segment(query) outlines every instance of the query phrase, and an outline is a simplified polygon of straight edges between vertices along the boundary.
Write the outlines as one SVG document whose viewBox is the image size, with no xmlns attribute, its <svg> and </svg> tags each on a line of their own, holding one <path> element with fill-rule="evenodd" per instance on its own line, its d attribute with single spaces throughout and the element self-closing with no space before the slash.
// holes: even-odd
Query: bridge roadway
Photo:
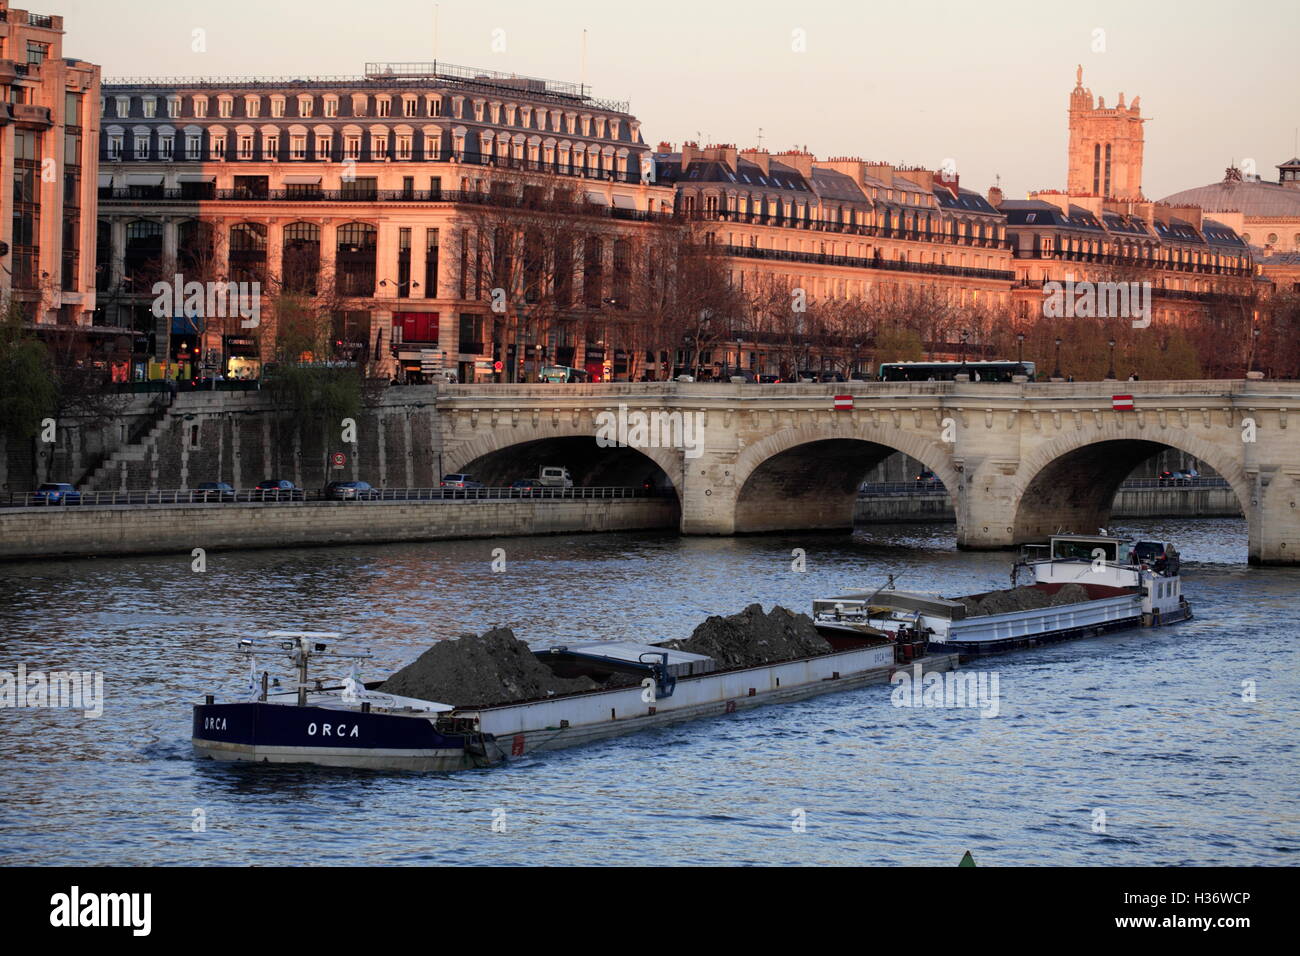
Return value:
<svg viewBox="0 0 1300 956">
<path fill-rule="evenodd" d="M 1117 489 L 1138 464 L 1165 448 L 1179 449 L 1210 465 L 1231 486 L 1248 520 L 1251 563 L 1293 564 L 1300 549 L 1300 421 L 1300 383 L 1228 380 L 1160 382 L 783 384 L 631 383 L 568 385 L 457 385 L 438 388 L 436 430 L 445 472 L 470 472 L 488 484 L 550 464 L 566 465 L 583 484 L 636 486 L 648 479 L 674 489 L 679 503 L 681 533 L 706 535 L 850 528 L 858 485 L 871 468 L 893 452 L 904 452 L 931 469 L 953 496 L 960 548 L 1006 548 L 1063 529 L 1090 532 L 1107 525 Z M 629 428 L 611 436 L 619 447 L 600 447 L 597 432 L 621 416 Z M 649 430 L 636 431 L 637 413 L 660 416 Z M 1132 395 L 1133 410 L 1115 408 L 1115 395 Z M 686 422 L 699 428 L 698 434 L 676 427 Z"/>
</svg>

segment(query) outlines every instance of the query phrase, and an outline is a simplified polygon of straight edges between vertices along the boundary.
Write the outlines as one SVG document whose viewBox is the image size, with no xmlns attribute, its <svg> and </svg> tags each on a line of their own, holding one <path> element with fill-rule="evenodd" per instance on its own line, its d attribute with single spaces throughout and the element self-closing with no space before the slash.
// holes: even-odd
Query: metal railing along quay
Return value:
<svg viewBox="0 0 1300 956">
<path fill-rule="evenodd" d="M 940 496 L 949 494 L 946 488 L 940 481 L 864 482 L 859 488 L 859 496 L 887 495 Z M 1152 478 L 1127 480 L 1120 485 L 1118 491 L 1150 489 L 1171 490 L 1193 490 L 1199 488 L 1221 488 L 1229 486 L 1225 478 L 1215 476 L 1190 478 Z"/>
<path fill-rule="evenodd" d="M 77 492 L 60 492 L 57 498 L 41 492 L 9 493 L 3 503 L 6 507 L 56 508 L 244 503 L 338 502 L 359 503 L 413 501 L 621 499 L 671 497 L 672 491 L 657 488 L 601 486 L 597 487 L 547 488 L 485 487 L 481 488 L 388 488 L 349 492 L 345 496 L 304 489 L 282 490 L 243 489 L 232 491 L 202 490 L 156 490 Z"/>
</svg>

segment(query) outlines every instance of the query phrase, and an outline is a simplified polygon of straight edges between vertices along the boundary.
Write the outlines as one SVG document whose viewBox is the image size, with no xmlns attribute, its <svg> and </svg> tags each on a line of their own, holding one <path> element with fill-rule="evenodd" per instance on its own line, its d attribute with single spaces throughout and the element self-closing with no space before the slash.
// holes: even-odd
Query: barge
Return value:
<svg viewBox="0 0 1300 956">
<path fill-rule="evenodd" d="M 1053 535 L 1046 545 L 1027 545 L 1012 571 L 1012 588 L 950 599 L 933 594 L 895 590 L 891 585 L 874 591 L 851 592 L 814 601 L 813 620 L 819 632 L 830 641 L 852 635 L 899 635 L 964 655 L 984 654 L 1137 627 L 1154 627 L 1191 619 L 1192 609 L 1182 592 L 1181 567 L 1175 550 L 1109 535 Z M 1028 571 L 1033 583 L 1015 587 L 1019 574 Z"/>
<path fill-rule="evenodd" d="M 958 655 L 948 652 L 928 653 L 923 642 L 864 633 L 836 635 L 830 653 L 750 667 L 716 669 L 711 658 L 655 645 L 624 642 L 555 647 L 532 652 L 559 676 L 625 674 L 625 686 L 476 708 L 399 696 L 378 691 L 379 684 L 362 684 L 355 663 L 369 654 L 331 651 L 331 642 L 340 635 L 314 632 L 272 632 L 267 635 L 295 666 L 296 679 L 288 689 L 271 683 L 268 671 L 258 675 L 253 643 L 242 641 L 239 650 L 250 658 L 248 700 L 219 703 L 210 695 L 192 710 L 192 743 L 198 755 L 220 761 L 309 764 L 387 770 L 450 771 L 489 766 L 528 754 L 564 748 L 698 718 L 730 714 L 753 707 L 784 703 L 888 681 L 901 665 L 924 672 L 952 670 Z M 331 658 L 353 659 L 351 673 L 342 679 L 314 679 L 308 673 L 310 661 Z"/>
</svg>

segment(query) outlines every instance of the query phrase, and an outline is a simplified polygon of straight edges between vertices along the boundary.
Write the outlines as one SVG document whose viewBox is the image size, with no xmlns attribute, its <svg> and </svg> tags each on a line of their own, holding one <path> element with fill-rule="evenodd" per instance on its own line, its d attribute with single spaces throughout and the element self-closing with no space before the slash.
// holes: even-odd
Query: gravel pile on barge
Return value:
<svg viewBox="0 0 1300 956">
<path fill-rule="evenodd" d="M 1082 584 L 1068 583 L 1059 588 L 1054 595 L 1045 590 L 1031 586 L 989 592 L 957 598 L 966 607 L 968 616 L 982 616 L 1045 608 L 1090 601 L 1090 595 Z"/>
<path fill-rule="evenodd" d="M 562 694 L 600 689 L 603 685 L 584 677 L 560 678 L 539 661 L 526 643 L 517 639 L 509 627 L 496 627 L 480 635 L 464 634 L 455 640 L 440 641 L 421 654 L 416 660 L 393 674 L 378 688 L 381 692 L 468 707 L 489 706 Z"/>
<path fill-rule="evenodd" d="M 659 646 L 712 657 L 719 669 L 755 666 L 831 653 L 832 647 L 817 631 L 811 618 L 804 614 L 796 614 L 780 606 L 765 614 L 760 604 L 754 603 L 740 613 L 726 617 L 711 616 L 698 626 L 689 639 L 660 642 Z"/>
</svg>

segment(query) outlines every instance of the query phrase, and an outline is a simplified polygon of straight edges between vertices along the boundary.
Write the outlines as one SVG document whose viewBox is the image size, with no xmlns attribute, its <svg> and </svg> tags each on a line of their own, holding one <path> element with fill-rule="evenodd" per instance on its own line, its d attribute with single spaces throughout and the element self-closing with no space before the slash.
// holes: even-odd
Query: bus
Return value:
<svg viewBox="0 0 1300 956">
<path fill-rule="evenodd" d="M 546 383 L 579 383 L 588 381 L 588 374 L 585 370 L 559 365 L 543 367 L 539 377 L 540 381 Z"/>
<path fill-rule="evenodd" d="M 970 375 L 970 381 L 1011 382 L 1014 375 L 1025 375 L 1033 382 L 1035 374 L 1035 363 L 1000 360 L 986 361 L 952 362 L 905 362 L 881 363 L 878 368 L 877 378 L 881 381 L 954 381 L 956 375 L 964 373 Z"/>
</svg>

